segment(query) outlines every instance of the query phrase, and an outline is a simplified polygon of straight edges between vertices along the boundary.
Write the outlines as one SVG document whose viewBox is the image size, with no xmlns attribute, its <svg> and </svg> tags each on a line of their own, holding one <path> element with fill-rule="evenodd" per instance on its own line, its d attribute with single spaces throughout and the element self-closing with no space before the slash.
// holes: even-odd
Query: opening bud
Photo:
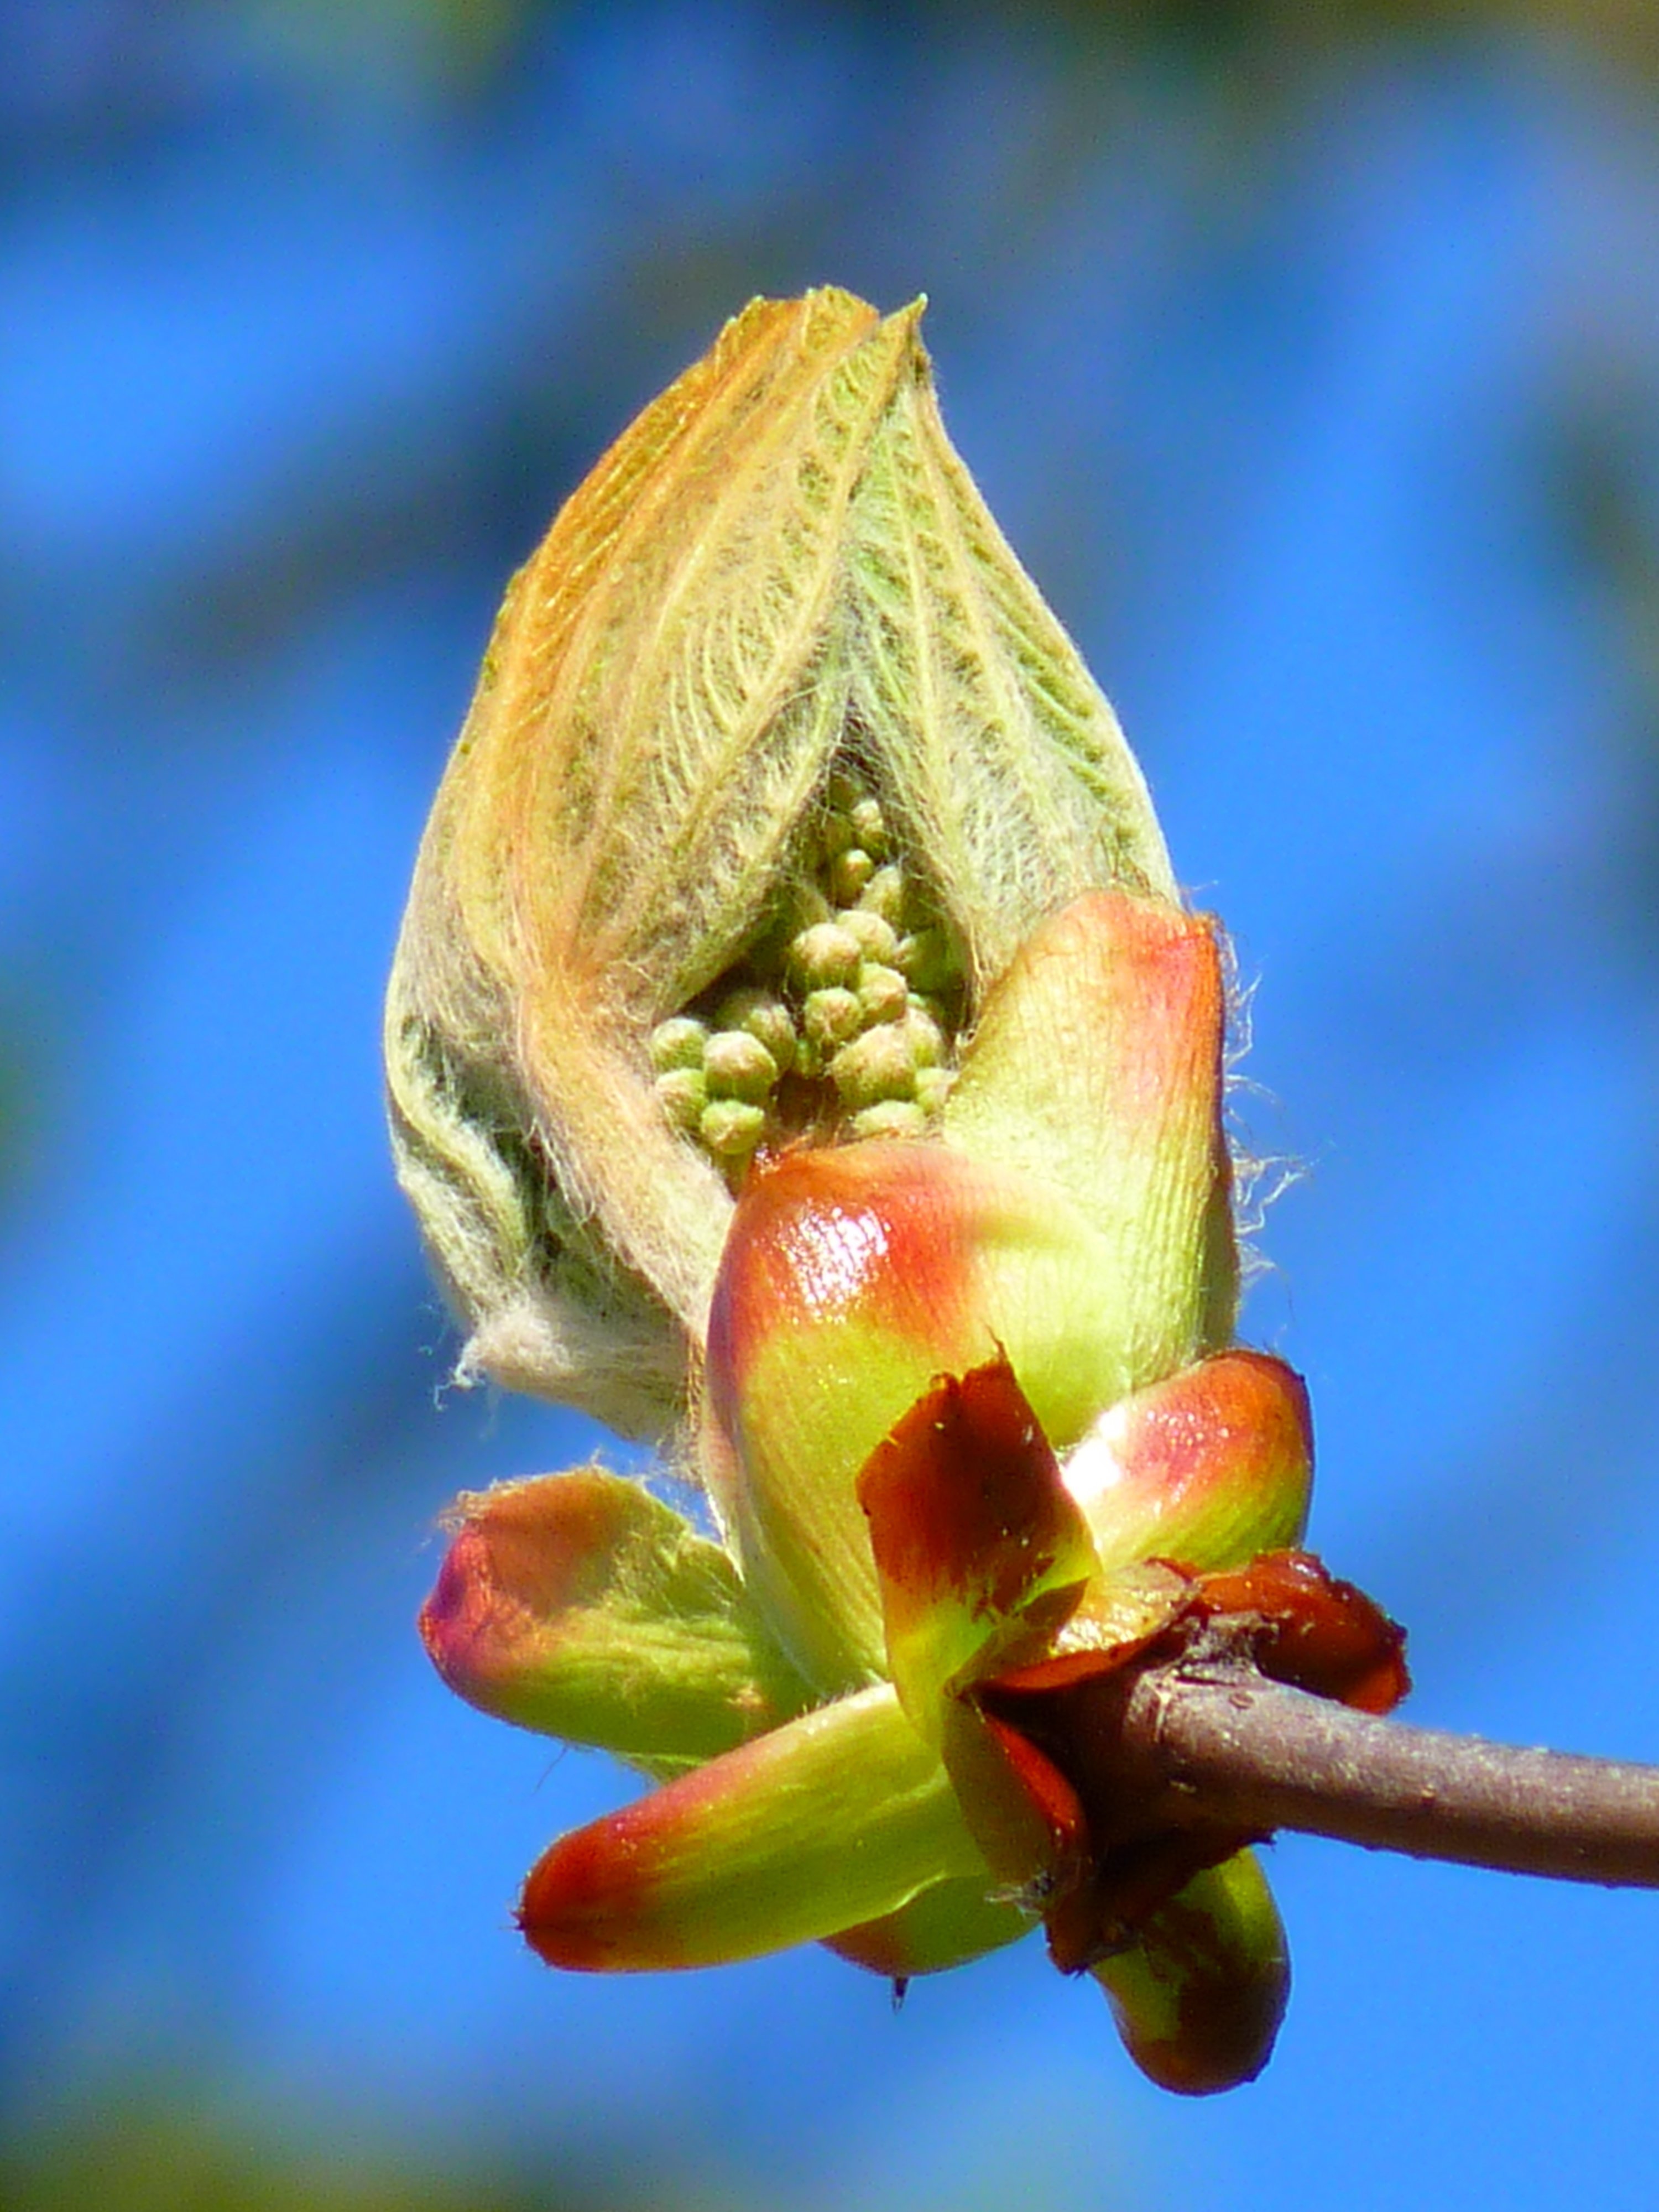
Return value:
<svg viewBox="0 0 1659 2212">
<path fill-rule="evenodd" d="M 733 1200 L 759 1151 L 799 1133 L 921 1133 L 936 1125 L 950 1069 L 991 985 L 1042 920 L 1094 885 L 1173 896 L 1170 867 L 1139 770 L 1081 660 L 1006 547 L 940 426 L 915 306 L 887 319 L 842 291 L 752 304 L 601 459 L 510 588 L 422 844 L 387 1000 L 386 1046 L 394 1151 L 437 1266 L 471 1332 L 461 1370 L 582 1406 L 626 1434 L 659 1434 L 684 1412 Z M 932 994 L 919 1032 L 908 990 Z"/>
</svg>

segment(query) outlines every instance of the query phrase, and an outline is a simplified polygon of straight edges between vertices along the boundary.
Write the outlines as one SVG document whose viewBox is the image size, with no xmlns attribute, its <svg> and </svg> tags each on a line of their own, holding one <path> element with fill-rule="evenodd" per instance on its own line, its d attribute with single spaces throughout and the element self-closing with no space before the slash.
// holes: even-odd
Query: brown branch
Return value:
<svg viewBox="0 0 1659 2212">
<path fill-rule="evenodd" d="M 1123 1700 L 1110 1765 L 1124 1784 L 1147 1793 L 1146 1814 L 1173 1826 L 1215 1826 L 1263 1834 L 1285 1827 L 1426 1858 L 1604 1885 L 1659 1887 L 1659 1768 L 1504 1745 L 1370 1717 L 1269 1680 L 1246 1663 L 1204 1664 L 1190 1654 L 1141 1671 Z"/>
</svg>

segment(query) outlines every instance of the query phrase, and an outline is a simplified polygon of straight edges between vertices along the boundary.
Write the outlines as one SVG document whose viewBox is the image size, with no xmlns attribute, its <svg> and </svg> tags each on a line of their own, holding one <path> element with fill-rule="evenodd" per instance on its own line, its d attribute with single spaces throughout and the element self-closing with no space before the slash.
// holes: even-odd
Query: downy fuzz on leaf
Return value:
<svg viewBox="0 0 1659 2212">
<path fill-rule="evenodd" d="M 901 1139 L 935 1128 L 987 990 L 1042 921 L 1095 885 L 1173 896 L 1171 872 L 1139 770 L 1087 669 L 1007 547 L 941 428 L 915 306 L 885 319 L 842 291 L 753 303 L 603 457 L 510 587 L 422 844 L 387 998 L 385 1048 L 397 1165 L 441 1275 L 470 1333 L 460 1369 L 585 1407 L 626 1434 L 659 1435 L 684 1412 L 733 1200 L 757 1147 L 803 1132 Z"/>
</svg>

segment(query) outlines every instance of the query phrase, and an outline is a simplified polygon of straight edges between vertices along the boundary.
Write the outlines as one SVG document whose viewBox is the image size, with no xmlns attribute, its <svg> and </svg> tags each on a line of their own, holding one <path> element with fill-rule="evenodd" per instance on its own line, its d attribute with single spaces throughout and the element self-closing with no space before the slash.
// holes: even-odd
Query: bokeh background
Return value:
<svg viewBox="0 0 1659 2212">
<path fill-rule="evenodd" d="M 448 1494 L 587 1454 L 593 1431 L 549 1409 L 442 1389 L 454 1347 L 386 1167 L 378 1096 L 376 1006 L 414 846 L 506 574 L 600 448 L 749 295 L 836 280 L 891 307 L 924 289 L 949 425 L 1016 545 L 1085 648 L 1144 757 L 1185 879 L 1229 919 L 1255 995 L 1255 1136 L 1304 1170 L 1270 1215 L 1248 1330 L 1309 1373 L 1321 1428 L 1320 1547 L 1410 1623 L 1422 1720 L 1659 1759 L 1659 21 L 1644 0 L 1410 6 L 525 5 L 523 0 L 9 0 L 0 10 L 0 1333 L 7 1370 L 0 1456 L 0 2201 L 11 2207 L 374 2207 L 1112 2208 L 1652 2205 L 1659 1901 L 1426 1868 L 1294 1838 L 1275 1853 L 1298 1980 L 1279 2054 L 1261 2084 L 1204 2106 L 1160 2098 L 1124 2062 L 1097 1993 L 1055 1978 L 1032 1944 L 913 1990 L 897 2018 L 883 1986 L 816 1951 L 696 1978 L 560 1979 L 534 1965 L 507 1923 L 517 1877 L 548 1837 L 626 1794 L 616 1771 L 477 1717 L 440 1689 L 411 1633 Z"/>
</svg>

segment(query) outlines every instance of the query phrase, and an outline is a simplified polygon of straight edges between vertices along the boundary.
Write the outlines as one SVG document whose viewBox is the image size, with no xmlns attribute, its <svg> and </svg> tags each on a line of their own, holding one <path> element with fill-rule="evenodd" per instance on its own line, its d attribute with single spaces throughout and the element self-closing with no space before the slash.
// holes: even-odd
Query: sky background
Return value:
<svg viewBox="0 0 1659 2212">
<path fill-rule="evenodd" d="M 455 1348 L 386 1163 L 377 1068 L 378 1004 L 416 842 L 506 577 L 601 448 L 750 295 L 834 281 L 891 308 L 921 291 L 949 428 L 1015 546 L 1083 647 L 1145 763 L 1182 880 L 1228 921 L 1255 994 L 1249 1127 L 1304 1173 L 1270 1214 L 1244 1332 L 1308 1374 L 1319 1431 L 1315 1543 L 1410 1626 L 1420 1721 L 1659 1760 L 1659 56 L 1639 7 L 1330 8 L 1314 37 L 1270 8 L 312 4 L 0 3 L 0 2115 L 12 2142 L 135 2098 L 267 2148 L 518 2175 L 523 2199 L 984 2212 L 1048 2200 L 1101 2212 L 1652 2204 L 1659 1902 L 1282 1842 L 1273 1861 L 1297 1981 L 1278 2057 L 1260 2084 L 1203 2106 L 1165 2099 L 1133 2074 L 1094 1990 L 1060 1982 L 1033 1942 L 914 1989 L 896 2018 L 884 1986 L 816 1950 L 697 1977 L 561 1978 L 536 1966 L 507 1923 L 518 1878 L 549 1838 L 627 1794 L 617 1771 L 483 1719 L 442 1691 L 412 1632 L 453 1492 L 585 1457 L 598 1433 L 556 1410 L 441 1388 Z"/>
</svg>

